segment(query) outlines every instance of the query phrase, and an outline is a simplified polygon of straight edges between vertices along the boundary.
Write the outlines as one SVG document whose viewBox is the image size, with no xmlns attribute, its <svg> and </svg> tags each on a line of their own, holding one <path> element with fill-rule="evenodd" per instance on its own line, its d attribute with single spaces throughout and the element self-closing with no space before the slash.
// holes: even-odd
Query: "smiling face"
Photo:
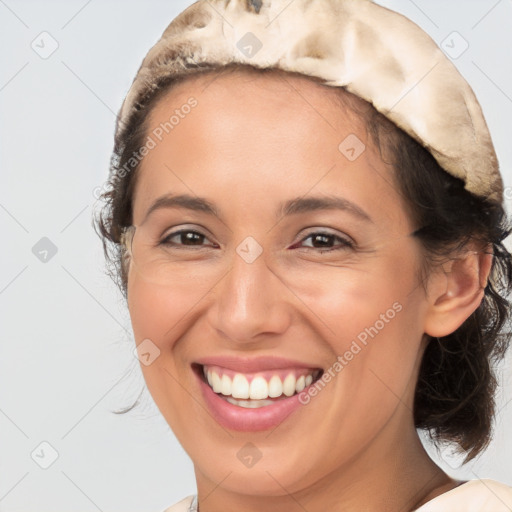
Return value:
<svg viewBox="0 0 512 512">
<path fill-rule="evenodd" d="M 175 115 L 180 119 L 143 159 L 133 200 L 134 252 L 128 275 L 128 303 L 137 345 L 148 338 L 161 352 L 142 372 L 155 402 L 194 463 L 199 485 L 212 488 L 223 479 L 222 489 L 244 494 L 277 495 L 307 490 L 341 471 L 373 471 L 414 433 L 412 410 L 415 383 L 422 350 L 426 304 L 425 293 L 417 278 L 421 257 L 420 245 L 409 235 L 414 229 L 392 179 L 392 169 L 382 161 L 357 114 L 336 104 L 335 90 L 301 77 L 277 74 L 263 76 L 239 72 L 215 78 L 201 77 L 183 82 L 158 101 L 149 118 L 148 135 Z M 192 96 L 198 101 L 194 108 L 183 108 Z"/>
</svg>

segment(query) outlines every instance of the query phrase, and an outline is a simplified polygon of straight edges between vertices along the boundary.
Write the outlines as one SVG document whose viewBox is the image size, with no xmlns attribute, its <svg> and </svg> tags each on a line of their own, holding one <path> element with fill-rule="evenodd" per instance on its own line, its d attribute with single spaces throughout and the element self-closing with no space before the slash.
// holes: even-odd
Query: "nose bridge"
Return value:
<svg viewBox="0 0 512 512">
<path fill-rule="evenodd" d="M 262 333 L 279 333 L 285 331 L 290 321 L 289 301 L 286 296 L 286 291 L 268 264 L 265 252 L 260 244 L 252 237 L 247 237 L 236 247 L 236 251 L 231 257 L 230 270 L 216 288 L 215 300 L 210 309 L 210 320 L 214 328 L 222 332 L 231 339 L 240 342 L 252 341 L 255 336 Z"/>
</svg>

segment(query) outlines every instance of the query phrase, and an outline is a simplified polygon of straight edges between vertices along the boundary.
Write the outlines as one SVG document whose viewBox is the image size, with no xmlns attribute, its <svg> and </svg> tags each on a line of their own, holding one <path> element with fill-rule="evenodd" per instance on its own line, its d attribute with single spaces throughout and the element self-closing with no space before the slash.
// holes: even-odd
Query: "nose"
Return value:
<svg viewBox="0 0 512 512">
<path fill-rule="evenodd" d="M 218 332 L 221 337 L 226 338 L 237 344 L 250 345 L 261 342 L 265 337 L 275 339 L 275 335 L 283 334 L 288 328 L 292 319 L 293 295 L 267 263 L 264 252 L 253 261 L 246 258 L 241 252 L 233 255 L 232 262 L 230 269 L 215 288 L 208 314 L 209 323 Z"/>
</svg>

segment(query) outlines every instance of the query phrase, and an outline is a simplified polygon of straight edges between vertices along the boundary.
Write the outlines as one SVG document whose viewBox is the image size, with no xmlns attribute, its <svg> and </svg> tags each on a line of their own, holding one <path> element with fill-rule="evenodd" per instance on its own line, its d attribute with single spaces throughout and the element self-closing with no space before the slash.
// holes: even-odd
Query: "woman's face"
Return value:
<svg viewBox="0 0 512 512">
<path fill-rule="evenodd" d="M 414 230 L 393 182 L 390 167 L 382 161 L 357 115 L 336 105 L 333 90 L 301 77 L 237 73 L 217 77 L 207 76 L 185 81 L 162 98 L 151 113 L 147 135 L 154 139 L 141 164 L 133 200 L 134 251 L 128 278 L 128 303 L 137 345 L 144 342 L 142 371 L 155 402 L 194 463 L 199 480 L 222 484 L 222 488 L 243 493 L 278 495 L 305 489 L 349 465 L 364 471 L 388 454 L 413 427 L 412 406 L 427 311 L 424 291 L 417 278 L 421 248 L 409 234 Z M 158 198 L 189 195 L 189 201 L 162 202 L 147 215 Z M 211 385 L 207 384 L 203 372 L 210 373 Z"/>
</svg>

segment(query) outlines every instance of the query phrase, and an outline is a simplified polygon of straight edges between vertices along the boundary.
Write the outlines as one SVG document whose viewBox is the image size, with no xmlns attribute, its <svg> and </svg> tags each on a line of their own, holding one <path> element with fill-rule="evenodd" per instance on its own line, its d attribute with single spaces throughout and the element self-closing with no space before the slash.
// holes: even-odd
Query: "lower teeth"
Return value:
<svg viewBox="0 0 512 512">
<path fill-rule="evenodd" d="M 233 398 L 230 396 L 217 395 L 233 405 L 239 406 L 245 408 L 258 408 L 267 406 L 273 404 L 276 400 L 270 400 L 266 399 L 260 400 L 253 400 L 249 399 L 245 400 L 238 400 Z M 287 398 L 286 396 L 282 398 Z"/>
</svg>

